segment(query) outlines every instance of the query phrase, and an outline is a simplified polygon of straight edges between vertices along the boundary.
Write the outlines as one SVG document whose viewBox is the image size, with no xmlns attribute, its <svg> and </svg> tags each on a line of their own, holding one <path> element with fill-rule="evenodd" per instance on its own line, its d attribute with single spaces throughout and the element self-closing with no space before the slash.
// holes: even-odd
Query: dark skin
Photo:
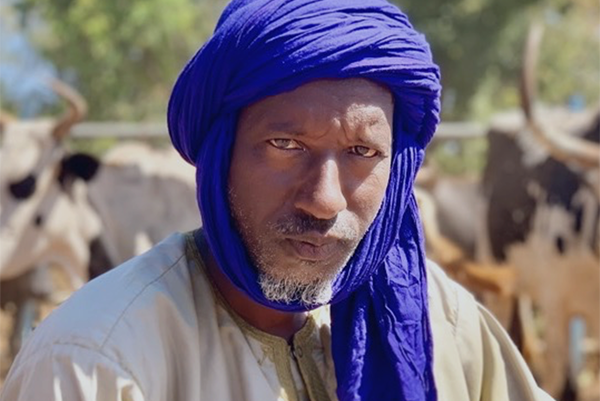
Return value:
<svg viewBox="0 0 600 401">
<path fill-rule="evenodd" d="M 332 280 L 347 261 L 373 221 L 381 205 L 389 181 L 392 146 L 393 99 L 387 88 L 363 79 L 313 81 L 289 92 L 264 99 L 245 108 L 239 118 L 229 177 L 231 210 L 243 240 L 259 271 L 276 278 L 291 277 L 299 283 L 315 280 Z M 260 330 L 290 340 L 306 321 L 306 313 L 283 312 L 260 305 L 235 288 L 218 268 L 214 259 L 205 248 L 209 273 L 225 299 L 236 312 L 249 323 Z M 307 220 L 315 224 L 299 224 Z"/>
</svg>

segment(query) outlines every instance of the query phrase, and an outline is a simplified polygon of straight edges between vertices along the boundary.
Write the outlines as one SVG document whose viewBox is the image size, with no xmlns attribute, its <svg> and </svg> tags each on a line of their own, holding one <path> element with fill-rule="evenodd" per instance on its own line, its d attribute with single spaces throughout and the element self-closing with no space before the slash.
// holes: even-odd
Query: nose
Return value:
<svg viewBox="0 0 600 401">
<path fill-rule="evenodd" d="M 318 163 L 312 164 L 307 172 L 298 192 L 294 203 L 295 207 L 316 218 L 325 220 L 334 218 L 347 207 L 347 201 L 344 195 L 342 182 L 338 163 L 335 159 L 331 158 Z"/>
</svg>

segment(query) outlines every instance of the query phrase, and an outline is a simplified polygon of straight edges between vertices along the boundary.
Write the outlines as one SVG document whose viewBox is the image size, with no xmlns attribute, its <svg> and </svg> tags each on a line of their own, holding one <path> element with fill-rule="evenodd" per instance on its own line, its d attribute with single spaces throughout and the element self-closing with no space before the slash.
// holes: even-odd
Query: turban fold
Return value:
<svg viewBox="0 0 600 401">
<path fill-rule="evenodd" d="M 338 385 L 337 395 L 342 400 L 437 400 L 433 373 L 433 347 L 429 322 L 423 237 L 412 186 L 427 145 L 439 121 L 440 97 L 439 68 L 434 64 L 425 38 L 413 29 L 405 14 L 384 0 L 233 0 L 223 12 L 213 35 L 188 63 L 177 80 L 169 102 L 168 123 L 171 140 L 183 158 L 196 166 L 197 196 L 207 242 L 221 270 L 236 287 L 260 304 L 283 311 L 307 310 L 300 302 L 288 304 L 274 302 L 265 298 L 258 283 L 258 275 L 232 219 L 228 201 L 228 175 L 238 116 L 243 108 L 263 98 L 294 89 L 308 82 L 319 79 L 363 78 L 383 84 L 393 93 L 394 101 L 393 150 L 390 179 L 380 210 L 352 257 L 334 282 L 331 312 L 332 348 Z"/>
</svg>

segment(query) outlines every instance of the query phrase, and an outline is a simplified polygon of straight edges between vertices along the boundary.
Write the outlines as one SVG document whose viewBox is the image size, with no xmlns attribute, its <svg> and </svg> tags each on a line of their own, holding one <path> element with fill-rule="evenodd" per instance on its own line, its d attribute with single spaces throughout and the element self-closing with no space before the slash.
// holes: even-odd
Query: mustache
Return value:
<svg viewBox="0 0 600 401">
<path fill-rule="evenodd" d="M 359 233 L 353 227 L 338 216 L 331 219 L 319 219 L 304 213 L 295 213 L 283 217 L 277 220 L 273 227 L 280 235 L 303 235 L 309 233 L 318 233 L 322 235 L 328 234 L 335 237 L 339 238 L 340 240 L 351 241 L 358 239 Z"/>
</svg>

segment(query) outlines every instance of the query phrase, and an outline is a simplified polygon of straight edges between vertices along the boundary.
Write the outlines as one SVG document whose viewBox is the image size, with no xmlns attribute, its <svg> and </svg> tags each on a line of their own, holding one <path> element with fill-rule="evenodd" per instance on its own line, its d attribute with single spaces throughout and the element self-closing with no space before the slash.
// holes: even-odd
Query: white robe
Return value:
<svg viewBox="0 0 600 401">
<path fill-rule="evenodd" d="M 190 235 L 174 234 L 147 252 L 91 282 L 76 293 L 35 329 L 13 364 L 0 394 L 0 401 L 46 400 L 51 401 L 177 401 L 217 401 L 320 400 L 335 399 L 335 376 L 330 347 L 329 313 L 326 307 L 313 312 L 307 323 L 295 336 L 293 351 L 286 341 L 253 328 L 234 313 L 215 291 L 204 271 L 203 263 Z M 519 353 L 498 323 L 467 291 L 446 277 L 438 266 L 428 263 L 430 314 L 434 343 L 434 373 L 440 401 L 503 401 L 551 400 L 537 386 Z"/>
</svg>

